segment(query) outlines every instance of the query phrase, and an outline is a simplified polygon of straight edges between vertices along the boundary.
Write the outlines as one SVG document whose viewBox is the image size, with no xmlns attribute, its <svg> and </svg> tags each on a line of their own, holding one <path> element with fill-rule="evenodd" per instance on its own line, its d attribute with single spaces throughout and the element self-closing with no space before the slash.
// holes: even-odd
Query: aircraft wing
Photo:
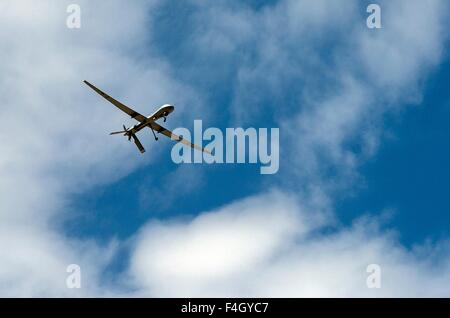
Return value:
<svg viewBox="0 0 450 318">
<path fill-rule="evenodd" d="M 147 118 L 127 106 L 116 100 L 99 89 L 87 81 L 83 82 L 87 85 L 104 98 L 108 101 L 127 114 L 140 122 L 144 122 L 147 121 Z"/>
<path fill-rule="evenodd" d="M 169 130 L 163 127 L 155 122 L 151 122 L 147 124 L 150 127 L 155 131 L 168 137 L 173 140 L 177 142 L 180 142 L 190 147 L 206 153 L 211 154 L 211 152 L 207 150 L 206 149 L 194 144 L 187 140 L 173 133 Z"/>
</svg>

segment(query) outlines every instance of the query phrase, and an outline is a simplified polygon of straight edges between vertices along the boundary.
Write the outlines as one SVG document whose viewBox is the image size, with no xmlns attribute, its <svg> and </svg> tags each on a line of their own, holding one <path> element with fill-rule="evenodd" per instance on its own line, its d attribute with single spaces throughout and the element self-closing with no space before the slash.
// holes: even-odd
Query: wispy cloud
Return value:
<svg viewBox="0 0 450 318">
<path fill-rule="evenodd" d="M 64 218 L 67 195 L 84 191 L 95 185 L 117 180 L 137 167 L 148 163 L 146 158 L 136 156 L 133 148 L 124 146 L 124 140 L 109 137 L 106 133 L 122 126 L 124 117 L 110 109 L 103 101 L 84 87 L 81 80 L 89 79 L 116 92 L 117 97 L 132 96 L 127 102 L 146 113 L 171 97 L 190 105 L 196 97 L 184 85 L 172 80 L 164 63 L 153 63 L 150 55 L 138 60 L 136 53 L 145 51 L 145 28 L 151 3 L 129 4 L 117 0 L 110 3 L 79 1 L 82 11 L 82 29 L 72 31 L 66 27 L 66 9 L 69 2 L 3 1 L 0 7 L 2 22 L 0 36 L 3 48 L 0 53 L 2 76 L 0 80 L 0 114 L 3 123 L 0 129 L 2 152 L 0 159 L 0 231 L 1 235 L 0 244 L 0 294 L 24 296 L 72 295 L 74 291 L 68 290 L 65 285 L 66 267 L 72 263 L 80 263 L 86 276 L 86 286 L 80 292 L 86 295 L 94 291 L 100 270 L 108 261 L 114 244 L 103 248 L 94 243 L 67 239 L 58 227 L 56 219 Z M 156 157 L 161 148 L 154 148 L 152 158 Z M 148 105 L 149 99 L 157 104 Z M 149 82 L 152 86 L 151 90 L 146 87 Z M 139 94 L 132 93 L 139 89 Z"/>
<path fill-rule="evenodd" d="M 439 278 L 449 276 L 448 252 L 440 254 L 444 266 L 424 262 L 421 257 L 403 248 L 388 232 L 372 230 L 376 221 L 361 222 L 330 235 L 302 237 L 302 226 L 293 221 L 312 213 L 324 221 L 329 217 L 334 195 L 355 186 L 358 176 L 357 168 L 366 159 L 375 154 L 383 128 L 383 115 L 403 105 L 420 102 L 421 84 L 428 74 L 440 61 L 447 38 L 444 1 L 433 1 L 428 3 L 399 1 L 382 2 L 384 26 L 383 30 L 370 30 L 365 27 L 364 8 L 356 2 L 334 3 L 323 1 L 282 1 L 256 12 L 243 5 L 198 5 L 195 17 L 199 24 L 197 37 L 187 45 L 201 56 L 201 61 L 214 61 L 216 56 L 227 52 L 224 62 L 232 71 L 219 68 L 217 76 L 223 81 L 220 71 L 226 72 L 226 78 L 233 87 L 230 114 L 238 124 L 262 120 L 262 114 L 270 114 L 283 127 L 284 145 L 290 149 L 281 163 L 289 167 L 281 177 L 296 190 L 303 203 L 314 201 L 317 207 L 307 210 L 297 207 L 277 205 L 283 198 L 269 200 L 274 206 L 268 204 L 264 195 L 244 208 L 234 205 L 199 217 L 190 222 L 150 226 L 141 234 L 132 269 L 136 278 L 151 295 L 159 293 L 174 296 L 236 295 L 287 296 L 427 296 L 446 295 L 449 291 Z M 379 262 L 385 274 L 385 283 L 380 291 L 369 290 L 365 284 L 366 265 Z M 278 222 L 297 225 L 292 237 L 276 241 L 281 226 Z M 265 257 L 260 257 L 252 239 L 259 236 L 261 230 L 273 235 L 260 240 L 257 246 L 267 248 Z M 221 218 L 222 214 L 236 215 L 241 217 L 238 236 L 234 231 L 236 225 Z M 267 217 L 267 205 L 271 215 L 277 215 L 280 219 L 267 221 L 268 229 L 261 225 Z M 213 220 L 217 215 L 217 220 L 202 227 L 198 225 L 204 217 Z M 243 221 L 248 214 L 257 215 L 261 216 L 250 222 Z M 209 26 L 206 32 L 202 32 L 205 23 Z M 209 245 L 216 237 L 219 243 Z M 207 260 L 222 260 L 218 264 Z M 240 244 L 233 244 L 237 236 Z"/>
<path fill-rule="evenodd" d="M 422 296 L 450 295 L 444 279 L 450 275 L 448 250 L 439 250 L 435 262 L 424 261 L 423 255 L 435 254 L 434 247 L 423 247 L 421 253 L 403 248 L 389 232 L 377 229 L 377 221 L 369 220 L 325 234 L 320 231 L 335 225 L 332 210 L 336 190 L 353 186 L 359 164 L 375 153 L 382 129 L 382 115 L 402 105 L 420 101 L 421 83 L 442 58 L 448 30 L 446 15 L 448 4 L 444 1 L 382 1 L 384 29 L 374 31 L 365 28 L 364 12 L 357 1 L 285 1 L 255 10 L 238 2 L 188 2 L 194 9 L 188 40 L 180 43 L 179 52 L 188 52 L 193 59 L 186 69 L 178 70 L 179 65 L 152 49 L 158 30 L 152 29 L 154 14 L 167 3 L 156 1 L 130 3 L 120 2 L 80 1 L 84 18 L 82 28 L 76 31 L 65 28 L 66 2 L 3 1 L 1 5 L 0 102 L 2 156 L 0 160 L 0 294 L 26 296 L 74 295 L 78 293 L 65 287 L 66 265 L 81 262 L 86 284 L 80 293 L 86 295 L 101 295 L 125 292 L 109 284 L 99 285 L 101 273 L 121 243 L 114 241 L 102 247 L 95 241 L 69 240 L 54 221 L 65 214 L 65 202 L 71 193 L 89 190 L 93 184 L 110 183 L 149 161 L 135 155 L 134 147 L 125 147 L 122 140 L 99 134 L 121 126 L 123 119 L 82 86 L 81 80 L 88 79 L 115 92 L 115 96 L 143 113 L 167 101 L 185 106 L 178 109 L 191 120 L 197 111 L 214 110 L 214 106 L 204 107 L 218 92 L 210 88 L 226 87 L 230 98 L 226 120 L 233 123 L 264 122 L 263 114 L 282 127 L 283 143 L 291 149 L 280 164 L 290 166 L 289 173 L 281 175 L 285 181 L 278 190 L 242 200 L 187 220 L 150 222 L 133 238 L 130 269 L 119 275 L 131 276 L 139 294 L 189 296 L 227 295 L 266 296 Z M 382 290 L 369 290 L 365 285 L 366 265 L 377 262 L 383 270 Z M 182 182 L 189 179 L 189 169 L 181 169 L 171 177 Z M 361 146 L 359 152 L 347 145 L 355 139 Z M 162 148 L 151 147 L 153 161 Z"/>
<path fill-rule="evenodd" d="M 303 207 L 293 195 L 277 191 L 272 191 L 231 204 L 218 210 L 203 213 L 189 221 L 159 222 L 152 223 L 143 228 L 136 241 L 136 248 L 131 260 L 131 274 L 144 295 L 175 297 L 234 297 L 385 297 L 444 296 L 449 294 L 450 290 L 446 283 L 450 275 L 450 255 L 448 249 L 441 249 L 437 255 L 431 246 L 425 247 L 419 252 L 408 251 L 399 244 L 394 233 L 388 230 L 381 230 L 378 219 L 361 218 L 350 227 L 337 227 L 325 219 L 320 210 Z M 366 282 L 368 275 L 367 268 L 372 263 L 381 267 L 381 289 L 368 289 Z M 323 232 L 326 227 L 335 231 Z"/>
</svg>

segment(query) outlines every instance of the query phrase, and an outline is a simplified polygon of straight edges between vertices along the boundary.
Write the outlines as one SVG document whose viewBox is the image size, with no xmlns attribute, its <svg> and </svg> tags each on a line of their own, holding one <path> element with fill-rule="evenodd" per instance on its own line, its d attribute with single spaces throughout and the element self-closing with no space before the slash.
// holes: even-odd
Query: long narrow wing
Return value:
<svg viewBox="0 0 450 318">
<path fill-rule="evenodd" d="M 168 137 L 173 140 L 177 142 L 180 142 L 190 147 L 206 153 L 211 154 L 211 152 L 207 150 L 206 149 L 194 144 L 187 140 L 173 133 L 169 130 L 161 126 L 155 122 L 151 122 L 147 124 L 150 127 L 155 131 Z"/>
<path fill-rule="evenodd" d="M 104 98 L 108 101 L 127 114 L 140 122 L 144 122 L 147 121 L 147 118 L 127 106 L 116 100 L 99 89 L 87 81 L 83 82 L 87 85 Z"/>
</svg>

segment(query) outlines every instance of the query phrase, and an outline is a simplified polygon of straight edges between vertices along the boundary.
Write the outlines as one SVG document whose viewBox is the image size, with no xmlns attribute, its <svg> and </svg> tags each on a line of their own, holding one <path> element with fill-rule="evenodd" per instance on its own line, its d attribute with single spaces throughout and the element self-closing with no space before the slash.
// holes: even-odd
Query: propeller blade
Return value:
<svg viewBox="0 0 450 318">
<path fill-rule="evenodd" d="M 124 131 L 119 131 L 115 132 L 111 132 L 110 135 L 121 134 L 126 132 Z"/>
<path fill-rule="evenodd" d="M 123 125 L 123 129 L 122 131 L 118 131 L 110 133 L 110 135 L 121 134 L 123 133 L 125 137 L 126 136 L 128 131 L 125 125 Z"/>
</svg>

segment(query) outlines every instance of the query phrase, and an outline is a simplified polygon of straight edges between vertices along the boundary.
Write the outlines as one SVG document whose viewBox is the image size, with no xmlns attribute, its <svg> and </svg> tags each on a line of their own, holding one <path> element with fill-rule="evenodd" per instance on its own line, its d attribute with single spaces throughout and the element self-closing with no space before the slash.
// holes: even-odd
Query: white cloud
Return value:
<svg viewBox="0 0 450 318">
<path fill-rule="evenodd" d="M 442 1 L 384 1 L 379 3 L 383 9 L 383 29 L 379 32 L 371 32 L 367 28 L 359 31 L 357 53 L 361 55 L 361 61 L 367 71 L 367 75 L 371 85 L 383 90 L 383 95 L 388 98 L 394 98 L 399 97 L 408 99 L 409 95 L 415 96 L 420 95 L 419 85 L 424 76 L 432 66 L 439 64 L 448 35 L 448 29 L 445 22 L 448 15 L 446 8 L 448 4 Z"/>
<path fill-rule="evenodd" d="M 441 60 L 448 35 L 448 4 L 444 1 L 379 1 L 382 11 L 383 28 L 378 30 L 366 28 L 366 7 L 358 1 L 333 1 L 285 0 L 259 10 L 253 10 L 244 4 L 210 3 L 196 2 L 195 36 L 189 43 L 189 49 L 197 53 L 201 62 L 215 61 L 218 56 L 223 57 L 220 62 L 227 68 L 218 68 L 214 74 L 219 81 L 225 80 L 232 88 L 232 98 L 229 109 L 235 125 L 267 124 L 267 116 L 282 127 L 283 146 L 296 149 L 288 152 L 281 165 L 290 166 L 289 174 L 327 186 L 322 173 L 328 169 L 338 169 L 342 179 L 350 179 L 352 185 L 359 164 L 375 153 L 383 126 L 383 115 L 402 105 L 420 102 L 423 83 L 427 76 Z M 351 143 L 360 145 L 360 152 L 347 146 Z M 227 77 L 221 73 L 232 74 Z"/>
<path fill-rule="evenodd" d="M 230 114 L 238 123 L 260 115 L 259 102 L 268 98 L 273 105 L 271 112 L 283 125 L 286 140 L 295 147 L 280 165 L 289 164 L 295 174 L 288 176 L 292 185 L 309 190 L 287 195 L 284 190 L 261 194 L 187 220 L 153 222 L 143 227 L 135 239 L 129 272 L 140 293 L 152 295 L 229 296 L 386 296 L 449 295 L 448 287 L 444 283 L 449 276 L 448 251 L 438 252 L 439 263 L 423 261 L 423 256 L 433 252 L 424 247 L 422 254 L 405 250 L 392 236 L 377 230 L 366 231 L 371 221 L 340 229 L 332 234 L 320 234 L 316 230 L 335 225 L 331 210 L 333 202 L 328 190 L 354 174 L 360 160 L 376 151 L 382 114 L 401 102 L 418 101 L 420 84 L 432 67 L 439 64 L 447 31 L 444 12 L 448 4 L 443 1 L 417 2 L 393 1 L 382 3 L 384 28 L 379 34 L 365 29 L 365 19 L 359 21 L 357 1 L 297 1 L 289 0 L 255 11 L 238 4 L 197 2 L 196 31 L 192 38 L 192 48 L 202 63 L 218 57 L 214 54 L 231 54 L 236 59 L 223 59 L 213 74 L 198 75 L 213 80 L 224 69 L 232 69 L 233 97 Z M 120 243 L 114 242 L 104 247 L 95 242 L 68 239 L 55 225 L 55 220 L 64 216 L 67 196 L 72 193 L 86 191 L 94 184 L 112 182 L 149 161 L 137 155 L 133 145 L 101 133 L 120 128 L 124 118 L 80 82 L 89 79 L 144 114 L 166 102 L 183 105 L 176 112 L 192 120 L 200 109 L 208 113 L 202 105 L 203 88 L 174 80 L 171 65 L 148 48 L 157 30 L 149 29 L 149 19 L 157 2 L 79 1 L 82 9 L 82 29 L 70 30 L 65 27 L 66 2 L 3 1 L 0 5 L 1 18 L 0 83 L 0 141 L 2 148 L 0 159 L 0 294 L 8 296 L 49 296 L 102 295 L 124 292 L 107 284 L 101 286 L 101 274 Z M 82 266 L 85 286 L 80 292 L 65 288 L 66 265 L 79 262 Z M 378 262 L 384 271 L 382 290 L 368 290 L 365 286 L 365 265 Z M 363 156 L 347 148 L 346 143 L 353 138 L 362 138 Z M 344 173 L 331 180 L 323 177 L 322 172 L 331 166 Z M 154 159 L 162 149 L 149 144 L 150 137 L 142 140 Z M 279 103 L 287 91 L 292 92 L 286 110 Z M 332 48 L 327 57 L 317 54 L 325 48 Z M 181 171 L 185 180 L 189 180 L 189 173 Z"/>
<path fill-rule="evenodd" d="M 397 242 L 393 233 L 379 229 L 378 220 L 362 219 L 349 228 L 337 227 L 331 234 L 321 231 L 333 224 L 329 222 L 318 223 L 317 218 L 321 216 L 320 210 L 305 210 L 292 196 L 275 191 L 259 195 L 224 207 L 218 210 L 203 213 L 191 220 L 149 224 L 139 233 L 131 265 L 131 275 L 141 288 L 140 293 L 147 296 L 190 297 L 376 297 L 447 296 L 450 292 L 447 282 L 450 275 L 450 253 L 445 249 L 433 257 L 440 260 L 439 265 L 430 260 L 433 250 L 428 247 L 418 253 L 406 250 Z M 366 283 L 368 265 L 376 263 L 381 266 L 381 289 L 368 289 Z"/>
<path fill-rule="evenodd" d="M 342 35 L 342 40 L 337 47 L 332 47 L 330 68 L 318 68 L 321 75 L 327 72 L 333 72 L 331 88 L 327 88 L 327 80 L 323 81 L 326 97 L 315 98 L 301 91 L 298 106 L 301 110 L 297 114 L 279 122 L 288 134 L 287 140 L 298 139 L 292 145 L 297 148 L 287 160 L 294 168 L 300 177 L 309 179 L 325 188 L 336 188 L 340 190 L 354 186 L 358 176 L 357 167 L 375 153 L 383 130 L 384 115 L 406 105 L 421 103 L 423 84 L 430 72 L 440 63 L 448 36 L 447 18 L 448 6 L 446 2 L 437 0 L 428 2 L 416 1 L 381 1 L 383 28 L 378 30 L 365 28 L 361 19 L 349 18 L 351 25 L 344 23 L 337 26 L 338 33 Z M 327 173 L 328 169 L 334 169 L 339 176 L 330 184 Z M 321 85 L 313 82 L 313 87 L 307 86 L 306 90 L 313 90 Z M 350 144 L 356 145 L 360 148 L 356 150 Z M 301 165 L 294 164 L 301 161 Z"/>
<path fill-rule="evenodd" d="M 0 226 L 0 296 L 5 297 L 68 297 L 101 295 L 105 296 L 114 294 L 114 290 L 108 290 L 108 284 L 100 288 L 100 273 L 111 260 L 117 248 L 117 242 L 111 242 L 108 246 L 102 247 L 93 242 L 74 240 L 68 240 L 56 232 L 30 221 L 30 224 L 5 223 Z M 81 289 L 67 289 L 66 280 L 69 274 L 66 272 L 68 265 L 73 263 L 78 264 L 81 268 Z"/>
<path fill-rule="evenodd" d="M 137 167 L 148 163 L 148 158 L 155 158 L 163 148 L 150 145 L 150 135 L 142 136 L 142 141 L 153 156 L 138 156 L 133 144 L 122 138 L 108 136 L 108 132 L 133 122 L 114 109 L 81 82 L 86 78 L 108 92 L 115 92 L 115 96 L 144 114 L 169 101 L 175 104 L 192 105 L 191 112 L 195 113 L 200 101 L 188 87 L 171 79 L 169 66 L 148 54 L 145 58 L 137 58 L 146 48 L 145 39 L 147 18 L 151 3 L 127 3 L 120 1 L 79 1 L 82 12 L 81 30 L 66 28 L 67 5 L 72 2 L 34 1 L 2 1 L 0 8 L 2 24 L 0 35 L 3 48 L 0 52 L 0 103 L 2 156 L 0 156 L 0 218 L 1 222 L 0 241 L 0 294 L 11 296 L 45 296 L 106 294 L 108 289 L 98 290 L 99 275 L 113 253 L 115 244 L 103 247 L 95 242 L 87 242 L 66 238 L 59 228 L 60 220 L 65 218 L 67 198 L 70 194 L 85 191 L 94 185 L 110 182 L 118 179 Z M 67 289 L 65 282 L 67 265 L 80 262 L 85 280 L 84 288 L 79 291 Z M 187 108 L 180 108 L 178 113 L 186 114 Z"/>
<path fill-rule="evenodd" d="M 277 5 L 256 12 L 242 6 L 201 5 L 197 20 L 210 25 L 207 32 L 200 32 L 192 47 L 205 59 L 214 59 L 216 52 L 231 52 L 238 58 L 223 60 L 237 72 L 230 78 L 235 84 L 231 111 L 238 124 L 257 121 L 270 110 L 281 124 L 289 151 L 281 164 L 289 166 L 288 175 L 281 175 L 303 191 L 296 194 L 308 202 L 311 191 L 318 196 L 317 205 L 328 210 L 334 190 L 354 188 L 359 164 L 375 153 L 383 126 L 383 115 L 399 105 L 420 101 L 421 84 L 432 68 L 439 63 L 447 37 L 446 2 L 392 1 L 383 3 L 383 30 L 370 30 L 365 27 L 364 15 L 359 15 L 357 2 L 280 1 Z M 440 254 L 440 264 L 425 261 L 429 254 L 417 254 L 404 248 L 387 232 L 370 230 L 372 221 L 356 224 L 350 228 L 341 228 L 334 234 L 315 235 L 306 225 L 306 235 L 298 219 L 313 212 L 323 221 L 330 215 L 310 208 L 283 206 L 283 195 L 267 201 L 263 194 L 245 207 L 233 205 L 201 215 L 192 221 L 162 224 L 147 227 L 140 234 L 131 272 L 147 294 L 173 296 L 439 296 L 450 294 L 444 280 L 450 275 L 448 250 Z M 379 263 L 383 272 L 383 289 L 371 290 L 366 287 L 366 265 Z M 239 225 L 222 219 L 223 214 L 238 215 Z M 274 109 L 261 111 L 260 104 L 269 99 Z M 253 237 L 259 237 L 257 246 L 264 249 L 263 258 L 255 247 Z M 286 98 L 286 90 L 292 95 L 290 104 L 278 103 Z M 347 145 L 352 142 L 361 145 L 359 152 Z M 245 217 L 259 213 L 260 217 L 250 222 Z M 267 215 L 275 215 L 281 219 L 266 221 Z M 198 224 L 205 217 L 210 221 L 203 227 Z M 297 224 L 298 232 L 283 224 Z M 288 234 L 281 240 L 276 240 L 279 232 Z M 322 57 L 324 48 L 331 50 Z M 329 169 L 336 171 L 331 179 Z"/>
<path fill-rule="evenodd" d="M 149 272 L 157 277 L 172 276 L 186 276 L 192 279 L 198 279 L 202 276 L 223 276 L 243 269 L 250 270 L 254 265 L 254 261 L 265 257 L 270 250 L 279 245 L 294 232 L 301 231 L 302 224 L 297 220 L 297 216 L 289 206 L 293 206 L 292 199 L 283 197 L 286 201 L 278 213 L 274 213 L 274 207 L 282 202 L 273 202 L 279 195 L 272 194 L 261 200 L 250 198 L 226 207 L 213 214 L 204 214 L 198 217 L 187 227 L 182 222 L 173 224 L 156 223 L 148 225 L 143 231 L 151 235 L 146 235 L 136 252 L 137 264 L 137 271 Z"/>
</svg>

